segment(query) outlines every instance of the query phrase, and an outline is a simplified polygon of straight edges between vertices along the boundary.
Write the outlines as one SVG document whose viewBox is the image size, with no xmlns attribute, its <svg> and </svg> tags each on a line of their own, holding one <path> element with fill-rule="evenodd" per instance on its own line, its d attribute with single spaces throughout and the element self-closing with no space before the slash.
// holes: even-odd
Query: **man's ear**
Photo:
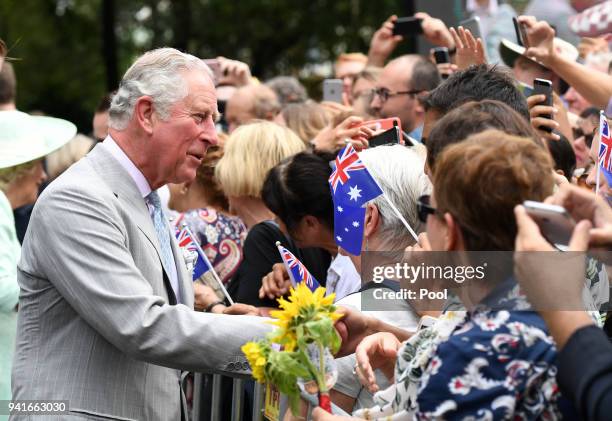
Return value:
<svg viewBox="0 0 612 421">
<path fill-rule="evenodd" d="M 376 231 L 378 226 L 380 222 L 380 214 L 378 208 L 374 205 L 369 202 L 366 206 L 366 211 L 364 223 L 364 235 L 366 238 Z"/>
<path fill-rule="evenodd" d="M 152 134 L 154 121 L 154 110 L 153 101 L 151 97 L 147 96 L 139 97 L 136 103 L 134 109 L 134 116 L 140 128 L 146 133 L 150 135 Z"/>
</svg>

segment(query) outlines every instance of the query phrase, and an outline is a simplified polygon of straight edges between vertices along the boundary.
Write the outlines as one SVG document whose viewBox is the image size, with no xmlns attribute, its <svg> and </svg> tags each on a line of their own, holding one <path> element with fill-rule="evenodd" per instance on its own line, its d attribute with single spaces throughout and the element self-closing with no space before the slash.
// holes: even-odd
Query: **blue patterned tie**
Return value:
<svg viewBox="0 0 612 421">
<path fill-rule="evenodd" d="M 152 191 L 146 198 L 147 202 L 154 208 L 151 216 L 156 233 L 160 244 L 162 261 L 178 302 L 180 301 L 178 282 L 176 275 L 176 267 L 173 256 L 170 240 L 168 225 L 166 224 L 165 217 L 162 210 L 160 198 L 157 191 Z"/>
</svg>

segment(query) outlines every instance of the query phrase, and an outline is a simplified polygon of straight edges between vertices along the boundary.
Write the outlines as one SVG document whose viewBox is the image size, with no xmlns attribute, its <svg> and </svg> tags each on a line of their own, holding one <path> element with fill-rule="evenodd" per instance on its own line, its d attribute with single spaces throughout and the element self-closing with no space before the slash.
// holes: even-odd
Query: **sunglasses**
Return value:
<svg viewBox="0 0 612 421">
<path fill-rule="evenodd" d="M 427 218 L 429 215 L 433 215 L 437 213 L 437 209 L 430 205 L 430 195 L 424 195 L 419 197 L 417 201 L 417 212 L 419 220 L 423 223 L 427 223 Z"/>
</svg>

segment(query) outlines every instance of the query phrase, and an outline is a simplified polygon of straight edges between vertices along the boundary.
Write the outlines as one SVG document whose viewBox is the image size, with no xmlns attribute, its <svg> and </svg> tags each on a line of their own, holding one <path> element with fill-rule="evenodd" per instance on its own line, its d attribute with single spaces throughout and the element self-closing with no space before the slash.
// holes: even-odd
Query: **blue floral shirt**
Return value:
<svg viewBox="0 0 612 421">
<path fill-rule="evenodd" d="M 421 420 L 439 419 L 454 420 L 490 420 L 577 419 L 577 415 L 570 401 L 561 396 L 556 379 L 557 369 L 556 364 L 557 351 L 543 320 L 536 312 L 529 310 L 529 305 L 519 291 L 516 282 L 510 279 L 500 284 L 472 313 L 466 313 L 464 321 L 459 323 L 447 341 L 440 343 L 430 359 L 419 385 L 415 418 Z"/>
</svg>

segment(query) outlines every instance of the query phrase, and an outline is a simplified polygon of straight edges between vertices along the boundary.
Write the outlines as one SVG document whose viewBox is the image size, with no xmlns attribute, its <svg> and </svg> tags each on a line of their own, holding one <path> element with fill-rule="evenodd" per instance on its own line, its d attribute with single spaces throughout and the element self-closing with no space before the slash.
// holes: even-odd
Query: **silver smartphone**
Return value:
<svg viewBox="0 0 612 421">
<path fill-rule="evenodd" d="M 336 102 L 342 104 L 343 102 L 342 94 L 343 92 L 343 83 L 341 79 L 325 79 L 323 82 L 323 101 Z"/>
<path fill-rule="evenodd" d="M 479 17 L 476 16 L 471 18 L 464 20 L 459 23 L 459 26 L 461 26 L 465 29 L 469 29 L 474 38 L 480 38 L 484 41 L 485 41 L 482 35 L 481 26 Z"/>
<path fill-rule="evenodd" d="M 566 249 L 572 235 L 575 225 L 575 221 L 563 207 L 555 205 L 551 205 L 539 202 L 531 201 L 525 201 L 523 205 L 530 216 L 538 225 L 542 234 L 551 244 L 556 246 L 560 249 Z"/>
</svg>

